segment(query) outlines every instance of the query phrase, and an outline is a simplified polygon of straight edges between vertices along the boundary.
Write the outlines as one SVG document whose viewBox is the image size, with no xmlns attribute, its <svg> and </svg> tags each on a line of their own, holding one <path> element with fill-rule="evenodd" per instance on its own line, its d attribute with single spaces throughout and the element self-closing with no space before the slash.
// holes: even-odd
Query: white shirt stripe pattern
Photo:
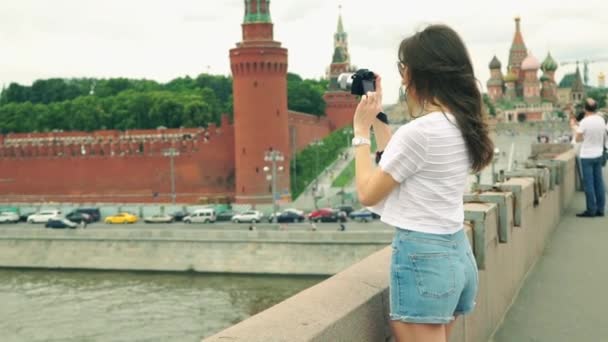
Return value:
<svg viewBox="0 0 608 342">
<path fill-rule="evenodd" d="M 452 234 L 462 229 L 464 219 L 463 196 L 471 166 L 465 141 L 453 115 L 434 111 L 401 127 L 395 132 L 384 151 L 379 167 L 400 183 L 381 203 L 369 208 L 380 215 L 383 222 L 398 228 L 434 234 Z"/>
</svg>

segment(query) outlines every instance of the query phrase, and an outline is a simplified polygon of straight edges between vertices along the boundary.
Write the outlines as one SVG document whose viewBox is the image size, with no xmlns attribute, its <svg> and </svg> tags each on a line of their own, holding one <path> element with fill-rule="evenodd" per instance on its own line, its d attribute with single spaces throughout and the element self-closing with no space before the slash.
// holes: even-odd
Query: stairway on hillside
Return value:
<svg viewBox="0 0 608 342">
<path fill-rule="evenodd" d="M 349 164 L 353 159 L 353 154 L 351 149 L 346 149 L 342 151 L 346 153 L 347 158 L 339 158 L 321 173 L 317 179 L 311 183 L 299 197 L 293 202 L 292 206 L 298 208 L 310 210 L 315 208 L 314 201 L 313 190 L 315 185 L 317 185 L 317 195 L 322 198 L 318 200 L 319 207 L 324 206 L 324 200 L 327 198 L 334 197 L 342 188 L 332 188 L 332 183 Z"/>
</svg>

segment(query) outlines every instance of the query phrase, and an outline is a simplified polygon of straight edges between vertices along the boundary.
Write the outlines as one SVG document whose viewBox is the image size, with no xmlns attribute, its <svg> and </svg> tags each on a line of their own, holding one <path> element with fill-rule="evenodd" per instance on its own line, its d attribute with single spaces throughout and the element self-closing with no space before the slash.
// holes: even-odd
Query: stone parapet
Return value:
<svg viewBox="0 0 608 342">
<path fill-rule="evenodd" d="M 527 274 L 541 254 L 548 238 L 559 222 L 562 211 L 570 202 L 574 193 L 574 155 L 568 150 L 553 159 L 560 167 L 547 168 L 532 177 L 518 177 L 514 175 L 508 180 L 470 198 L 465 207 L 465 214 L 468 220 L 467 235 L 473 246 L 480 269 L 479 291 L 476 310 L 470 315 L 457 321 L 450 342 L 488 341 L 502 321 Z M 391 247 L 386 247 L 325 281 L 314 286 L 261 313 L 204 340 L 212 341 L 391 341 L 391 334 L 388 325 L 388 284 Z"/>
</svg>

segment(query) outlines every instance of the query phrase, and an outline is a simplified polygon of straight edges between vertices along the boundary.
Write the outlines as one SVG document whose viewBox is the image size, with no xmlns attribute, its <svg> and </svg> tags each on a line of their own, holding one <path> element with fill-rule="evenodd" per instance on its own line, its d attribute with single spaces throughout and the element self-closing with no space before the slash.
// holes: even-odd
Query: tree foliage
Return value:
<svg viewBox="0 0 608 342">
<path fill-rule="evenodd" d="M 490 116 L 495 117 L 496 115 L 496 109 L 494 104 L 488 95 L 489 94 L 483 94 L 483 101 L 487 109 L 487 111 Z"/>
<path fill-rule="evenodd" d="M 233 108 L 232 77 L 202 74 L 194 78 L 180 77 L 163 84 L 150 80 L 136 80 L 123 78 L 97 79 L 90 78 L 37 80 L 30 87 L 12 83 L 0 93 L 0 133 L 19 132 L 42 132 L 54 130 L 78 130 L 91 131 L 99 129 L 153 129 L 159 126 L 164 126 L 170 128 L 206 126 L 211 123 L 219 124 L 222 114 L 232 115 Z M 304 80 L 296 74 L 288 74 L 288 108 L 294 110 L 319 115 L 324 115 L 325 105 L 322 96 L 326 88 L 326 81 Z"/>
<path fill-rule="evenodd" d="M 349 145 L 344 132 L 349 127 L 334 131 L 322 140 L 323 144 L 321 145 L 314 144 L 297 153 L 296 158 L 291 160 L 291 190 L 292 198 L 296 199 L 317 176 L 337 159 L 341 151 Z"/>
</svg>

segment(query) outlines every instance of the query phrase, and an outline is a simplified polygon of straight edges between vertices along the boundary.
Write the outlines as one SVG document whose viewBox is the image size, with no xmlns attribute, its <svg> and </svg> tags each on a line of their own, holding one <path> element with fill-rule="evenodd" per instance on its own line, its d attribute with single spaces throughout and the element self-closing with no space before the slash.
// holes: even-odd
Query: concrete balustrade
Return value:
<svg viewBox="0 0 608 342">
<path fill-rule="evenodd" d="M 375 232 L 355 231 L 339 232 L 315 231 L 270 231 L 266 230 L 248 231 L 244 224 L 242 230 L 227 230 L 152 228 L 55 230 L 36 228 L 12 229 L 0 229 L 0 267 L 154 271 L 190 271 L 215 273 L 332 275 L 361 260 L 390 243 L 392 232 L 388 230 Z M 271 225 L 257 226 L 263 229 L 271 229 Z"/>
<path fill-rule="evenodd" d="M 466 216 L 471 219 L 467 228 L 467 235 L 474 247 L 478 261 L 482 261 L 476 310 L 469 316 L 459 319 L 454 329 L 451 342 L 488 341 L 501 322 L 519 290 L 526 276 L 541 254 L 549 236 L 559 222 L 562 211 L 570 202 L 574 193 L 574 154 L 568 150 L 551 159 L 559 166 L 544 169 L 533 177 L 514 177 L 497 186 L 500 191 L 487 192 L 478 196 L 479 202 L 465 204 Z M 388 326 L 388 283 L 391 248 L 386 247 L 330 278 L 240 323 L 204 340 L 211 341 L 391 341 L 391 335 Z M 500 203 L 505 203 L 507 218 L 501 217 Z M 541 190 L 548 184 L 546 191 Z"/>
</svg>

